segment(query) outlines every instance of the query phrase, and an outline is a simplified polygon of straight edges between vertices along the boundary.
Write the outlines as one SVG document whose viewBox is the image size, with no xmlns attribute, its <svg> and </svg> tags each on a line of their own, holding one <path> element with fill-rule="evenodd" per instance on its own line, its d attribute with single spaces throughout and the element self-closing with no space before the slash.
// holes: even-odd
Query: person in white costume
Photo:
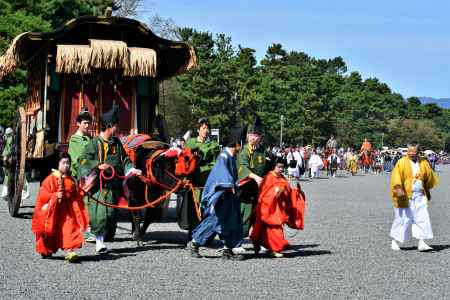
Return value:
<svg viewBox="0 0 450 300">
<path fill-rule="evenodd" d="M 297 158 L 294 153 L 295 149 L 293 148 L 289 148 L 289 151 L 286 156 L 286 160 L 288 165 L 288 178 L 290 179 L 299 177 L 298 170 L 297 166 L 298 164 Z"/>
<path fill-rule="evenodd" d="M 310 158 L 308 163 L 311 171 L 311 178 L 317 177 L 318 176 L 318 172 L 323 166 L 323 162 L 319 155 L 316 152 L 316 150 L 314 150 Z"/>
<path fill-rule="evenodd" d="M 418 153 L 419 147 L 417 143 L 412 143 L 408 145 L 407 156 L 403 157 L 397 163 L 391 174 L 391 194 L 394 207 L 395 217 L 391 228 L 390 235 L 392 239 L 391 244 L 391 248 L 396 251 L 400 249 L 398 242 L 402 243 L 409 239 L 409 228 L 412 227 L 412 236 L 419 241 L 418 246 L 418 251 L 427 251 L 432 249 L 424 240 L 433 238 L 433 234 L 428 209 L 428 202 L 431 200 L 430 191 L 437 183 L 437 178 L 426 159 L 419 158 Z"/>
<path fill-rule="evenodd" d="M 293 177 L 297 179 L 300 177 L 300 168 L 302 168 L 303 160 L 303 159 L 298 149 L 299 148 L 290 148 L 290 149 L 286 157 L 287 162 L 288 166 L 288 175 L 290 180 Z"/>
<path fill-rule="evenodd" d="M 303 175 L 304 163 L 303 158 L 300 152 L 300 148 L 295 148 L 294 154 L 294 158 L 297 162 L 296 170 L 297 174 L 297 178 L 301 177 Z"/>
</svg>

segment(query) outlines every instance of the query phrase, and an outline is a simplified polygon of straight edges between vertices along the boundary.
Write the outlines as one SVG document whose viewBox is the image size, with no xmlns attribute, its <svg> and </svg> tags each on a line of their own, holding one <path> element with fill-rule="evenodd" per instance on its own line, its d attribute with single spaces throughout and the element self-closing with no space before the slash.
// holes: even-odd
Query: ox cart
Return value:
<svg viewBox="0 0 450 300">
<path fill-rule="evenodd" d="M 0 60 L 0 80 L 20 67 L 25 67 L 27 71 L 27 94 L 25 105 L 18 108 L 13 130 L 12 159 L 7 167 L 11 175 L 8 184 L 8 203 L 10 216 L 16 217 L 19 211 L 25 179 L 25 175 L 28 170 L 38 170 L 42 179 L 49 174 L 52 163 L 58 152 L 67 150 L 69 138 L 77 129 L 76 118 L 82 109 L 87 109 L 93 117 L 91 131 L 92 135 L 99 134 L 101 114 L 111 108 L 115 101 L 120 107 L 119 117 L 121 121 L 119 137 L 135 132 L 152 134 L 152 123 L 158 109 L 159 83 L 168 78 L 188 71 L 195 67 L 197 63 L 195 52 L 192 47 L 185 43 L 163 39 L 157 36 L 145 25 L 133 19 L 107 16 L 88 16 L 71 20 L 55 31 L 46 33 L 26 32 L 17 36 Z"/>
</svg>

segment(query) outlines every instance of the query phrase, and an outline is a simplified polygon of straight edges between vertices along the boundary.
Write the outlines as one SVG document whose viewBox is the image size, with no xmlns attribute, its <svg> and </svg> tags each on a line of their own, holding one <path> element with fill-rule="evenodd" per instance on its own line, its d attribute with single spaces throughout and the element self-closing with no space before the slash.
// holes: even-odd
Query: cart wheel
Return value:
<svg viewBox="0 0 450 300">
<path fill-rule="evenodd" d="M 25 174 L 26 142 L 26 127 L 25 125 L 26 121 L 25 112 L 23 107 L 20 106 L 15 120 L 16 121 L 13 135 L 12 150 L 12 163 L 10 167 L 10 173 L 8 185 L 8 203 L 10 216 L 17 217 L 21 203 L 23 186 L 24 186 Z"/>
</svg>

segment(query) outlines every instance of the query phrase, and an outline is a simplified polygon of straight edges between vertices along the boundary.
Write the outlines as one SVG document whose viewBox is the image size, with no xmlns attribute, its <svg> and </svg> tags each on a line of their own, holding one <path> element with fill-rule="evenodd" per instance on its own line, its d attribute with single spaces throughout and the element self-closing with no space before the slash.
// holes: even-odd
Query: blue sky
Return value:
<svg viewBox="0 0 450 300">
<path fill-rule="evenodd" d="M 176 24 L 214 33 L 224 33 L 232 37 L 234 44 L 254 48 L 259 58 L 263 57 L 268 46 L 274 42 L 281 43 L 286 50 L 302 51 L 316 58 L 331 58 L 342 55 L 347 64 L 349 71 L 359 71 L 364 78 L 376 77 L 404 96 L 428 96 L 438 98 L 450 97 L 450 0 L 390 0 L 367 1 L 363 0 L 339 0 L 258 1 L 254 0 L 200 1 L 143 0 L 140 18 L 145 23 L 155 12 L 164 18 L 172 18 Z"/>
</svg>

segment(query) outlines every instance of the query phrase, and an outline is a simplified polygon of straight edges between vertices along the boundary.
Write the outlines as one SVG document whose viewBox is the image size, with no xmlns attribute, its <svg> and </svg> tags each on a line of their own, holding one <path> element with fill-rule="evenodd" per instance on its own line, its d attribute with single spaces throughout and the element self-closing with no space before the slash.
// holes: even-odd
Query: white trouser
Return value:
<svg viewBox="0 0 450 300">
<path fill-rule="evenodd" d="M 288 171 L 288 175 L 292 176 L 297 177 L 299 176 L 298 172 L 298 168 L 297 167 L 293 168 L 290 168 L 289 166 Z"/>
<path fill-rule="evenodd" d="M 2 199 L 3 197 L 7 197 L 8 195 L 8 188 L 6 184 L 2 185 L 1 194 Z"/>
<path fill-rule="evenodd" d="M 412 226 L 412 236 L 417 239 L 432 239 L 433 235 L 428 209 L 427 198 L 421 193 L 413 193 L 413 195 L 409 202 L 409 208 L 394 208 L 395 216 L 391 229 L 390 236 L 395 240 L 402 243 L 409 239 L 408 230 L 411 224 Z"/>
</svg>

